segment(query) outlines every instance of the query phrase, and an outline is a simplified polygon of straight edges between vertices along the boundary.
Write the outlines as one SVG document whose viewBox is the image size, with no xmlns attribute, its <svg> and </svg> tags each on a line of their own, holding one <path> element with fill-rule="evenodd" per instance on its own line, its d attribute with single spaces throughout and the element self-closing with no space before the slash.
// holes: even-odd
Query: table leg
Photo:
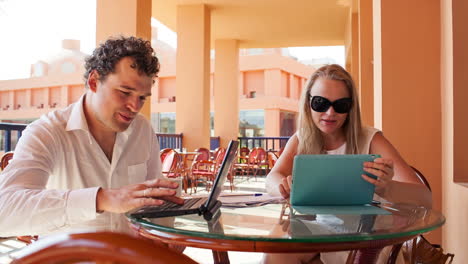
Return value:
<svg viewBox="0 0 468 264">
<path fill-rule="evenodd" d="M 228 255 L 228 252 L 224 251 L 218 251 L 212 250 L 213 258 L 214 260 L 214 264 L 228 264 L 230 263 Z"/>
<path fill-rule="evenodd" d="M 379 255 L 383 248 L 366 248 L 364 249 L 357 250 L 350 252 L 346 264 L 367 264 L 376 263 L 378 259 Z"/>
</svg>

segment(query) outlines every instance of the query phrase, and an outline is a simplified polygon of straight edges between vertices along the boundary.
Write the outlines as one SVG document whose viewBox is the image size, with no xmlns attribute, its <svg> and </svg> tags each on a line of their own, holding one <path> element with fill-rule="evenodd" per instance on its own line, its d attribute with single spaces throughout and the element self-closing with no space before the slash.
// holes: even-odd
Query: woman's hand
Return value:
<svg viewBox="0 0 468 264">
<path fill-rule="evenodd" d="M 364 170 L 369 173 L 373 175 L 377 176 L 377 179 L 372 178 L 364 174 L 362 176 L 365 180 L 375 185 L 376 187 L 375 192 L 380 196 L 384 196 L 389 187 L 391 182 L 394 175 L 394 167 L 392 159 L 377 158 L 372 162 L 364 162 Z"/>
<path fill-rule="evenodd" d="M 292 184 L 292 176 L 290 175 L 282 179 L 282 181 L 279 185 L 279 190 L 283 198 L 287 199 L 291 196 L 290 195 Z"/>
</svg>

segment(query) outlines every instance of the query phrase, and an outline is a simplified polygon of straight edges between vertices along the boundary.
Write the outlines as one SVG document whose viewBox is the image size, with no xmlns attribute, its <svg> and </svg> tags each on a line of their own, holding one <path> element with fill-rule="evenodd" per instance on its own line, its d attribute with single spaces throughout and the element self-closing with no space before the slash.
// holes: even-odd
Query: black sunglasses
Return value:
<svg viewBox="0 0 468 264">
<path fill-rule="evenodd" d="M 337 100 L 333 102 L 331 102 L 326 98 L 319 96 L 314 96 L 310 98 L 310 105 L 313 110 L 317 112 L 325 112 L 332 106 L 335 112 L 342 114 L 347 113 L 351 110 L 352 104 L 352 99 L 350 98 L 342 98 Z"/>
</svg>

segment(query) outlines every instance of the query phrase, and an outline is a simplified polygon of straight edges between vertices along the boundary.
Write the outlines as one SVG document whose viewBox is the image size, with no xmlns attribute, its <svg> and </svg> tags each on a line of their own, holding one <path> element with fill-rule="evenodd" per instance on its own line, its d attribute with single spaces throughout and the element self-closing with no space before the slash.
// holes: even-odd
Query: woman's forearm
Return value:
<svg viewBox="0 0 468 264">
<path fill-rule="evenodd" d="M 421 184 L 407 183 L 406 182 L 392 181 L 389 187 L 383 196 L 383 198 L 390 202 L 395 203 L 406 203 L 419 205 L 428 208 L 432 208 L 432 194 L 430 190 L 425 186 Z"/>
</svg>

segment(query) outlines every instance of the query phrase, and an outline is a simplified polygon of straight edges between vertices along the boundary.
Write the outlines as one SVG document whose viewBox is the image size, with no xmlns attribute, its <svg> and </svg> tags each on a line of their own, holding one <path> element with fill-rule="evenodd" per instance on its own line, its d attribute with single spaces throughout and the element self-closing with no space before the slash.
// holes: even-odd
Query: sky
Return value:
<svg viewBox="0 0 468 264">
<path fill-rule="evenodd" d="M 95 0 L 0 0 L 0 80 L 29 78 L 30 66 L 39 60 L 48 58 L 61 51 L 61 40 L 66 39 L 79 39 L 81 43 L 81 51 L 90 55 L 95 46 L 95 17 L 96 13 Z M 321 58 L 332 58 L 339 64 L 344 65 L 344 47 L 339 45 L 334 47 L 297 47 L 289 48 L 289 53 L 300 61 Z M 177 39 L 176 34 L 153 18 L 152 25 L 158 27 L 158 38 L 176 48 Z"/>
</svg>

